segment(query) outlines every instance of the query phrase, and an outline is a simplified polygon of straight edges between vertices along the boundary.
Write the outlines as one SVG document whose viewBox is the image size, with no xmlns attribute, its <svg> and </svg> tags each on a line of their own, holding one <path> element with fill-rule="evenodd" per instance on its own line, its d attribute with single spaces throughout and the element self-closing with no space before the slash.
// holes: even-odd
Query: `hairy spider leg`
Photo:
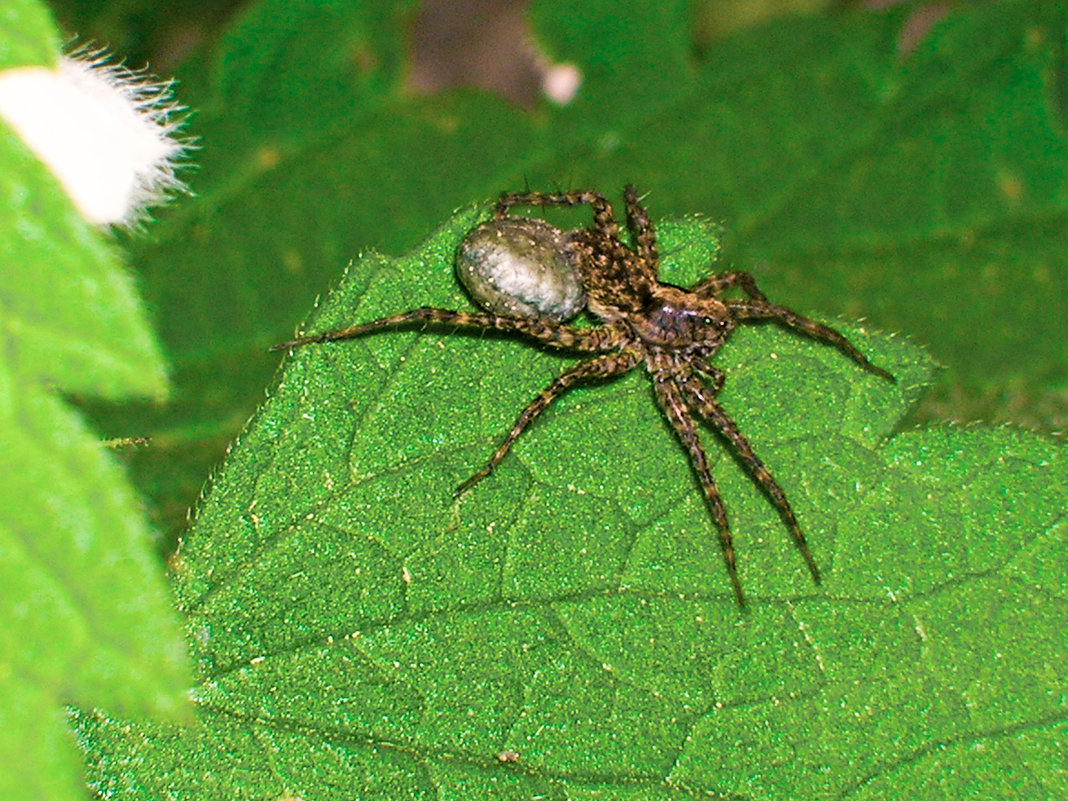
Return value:
<svg viewBox="0 0 1068 801">
<path fill-rule="evenodd" d="M 610 238 L 618 240 L 619 228 L 612 207 L 603 194 L 595 191 L 574 191 L 565 193 L 549 193 L 535 192 L 502 194 L 497 203 L 495 216 L 499 218 L 506 216 L 509 210 L 516 206 L 571 206 L 590 205 L 593 211 L 595 228 Z"/>
<path fill-rule="evenodd" d="M 672 369 L 666 366 L 651 372 L 657 399 L 669 422 L 688 453 L 691 463 L 702 487 L 706 501 L 716 526 L 733 590 L 738 604 L 745 607 L 745 599 L 737 572 L 735 549 L 724 503 L 713 478 L 706 453 L 700 441 L 696 425 L 690 414 L 683 394 L 674 379 Z"/>
<path fill-rule="evenodd" d="M 626 209 L 626 217 L 628 229 L 634 234 L 636 251 L 654 271 L 659 264 L 655 229 L 644 208 L 633 186 L 627 185 L 624 189 L 624 198 Z"/>
<path fill-rule="evenodd" d="M 740 271 L 731 271 L 710 276 L 693 285 L 688 291 L 701 297 L 717 297 L 728 289 L 736 286 L 741 288 L 751 299 L 766 302 L 766 297 L 758 288 L 754 279 L 751 274 Z"/>
<path fill-rule="evenodd" d="M 809 571 L 817 585 L 821 580 L 820 573 L 802 530 L 784 492 L 763 462 L 756 454 L 751 444 L 732 419 L 696 377 L 686 371 L 681 364 L 676 378 L 690 406 L 700 415 L 711 423 L 731 444 L 741 459 L 746 470 L 758 483 L 776 508 L 789 529 L 808 566 Z"/>
<path fill-rule="evenodd" d="M 451 325 L 463 328 L 477 328 L 519 333 L 553 347 L 580 352 L 600 352 L 619 346 L 620 332 L 612 327 L 580 328 L 552 324 L 537 318 L 524 318 L 485 313 L 474 313 L 447 310 L 430 307 L 420 308 L 327 332 L 301 337 L 272 346 L 271 350 L 288 349 L 314 343 L 351 339 L 380 329 L 420 322 L 428 324 Z"/>
<path fill-rule="evenodd" d="M 462 483 L 453 493 L 453 497 L 457 497 L 489 475 L 497 467 L 526 428 L 549 406 L 575 385 L 586 380 L 619 376 L 634 369 L 641 360 L 641 353 L 626 349 L 582 362 L 572 367 L 553 380 L 519 415 L 508 434 L 483 468 Z"/>
<path fill-rule="evenodd" d="M 896 383 L 896 379 L 887 371 L 876 366 L 845 337 L 837 331 L 813 320 L 804 317 L 784 307 L 764 301 L 726 301 L 728 308 L 737 319 L 768 319 L 776 321 L 816 339 L 832 344 L 842 352 L 870 372 L 892 383 Z"/>
</svg>

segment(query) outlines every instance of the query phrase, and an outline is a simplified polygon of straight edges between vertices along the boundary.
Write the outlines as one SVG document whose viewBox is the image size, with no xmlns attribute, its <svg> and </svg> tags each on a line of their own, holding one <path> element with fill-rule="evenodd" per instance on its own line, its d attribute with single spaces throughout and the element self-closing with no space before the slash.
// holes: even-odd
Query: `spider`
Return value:
<svg viewBox="0 0 1068 801">
<path fill-rule="evenodd" d="M 488 476 L 500 464 L 522 433 L 555 401 L 573 387 L 589 380 L 616 378 L 643 365 L 651 379 L 656 400 L 687 453 L 717 531 L 736 602 L 745 605 L 726 508 L 712 474 L 694 417 L 704 420 L 729 442 L 744 468 L 763 491 L 788 528 L 817 585 L 821 575 L 785 493 L 726 410 L 716 401 L 726 376 L 711 361 L 740 322 L 769 320 L 831 345 L 870 372 L 894 383 L 893 375 L 871 363 L 845 336 L 833 329 L 768 301 L 749 273 L 734 271 L 714 274 L 685 289 L 658 280 L 657 234 L 632 185 L 624 188 L 626 223 L 634 245 L 625 244 L 612 207 L 604 195 L 594 191 L 504 193 L 496 203 L 495 220 L 507 219 L 516 206 L 590 206 L 594 225 L 570 232 L 561 240 L 567 262 L 576 268 L 587 299 L 587 309 L 604 324 L 585 329 L 542 316 L 467 312 L 424 307 L 331 331 L 301 337 L 275 346 L 275 350 L 357 337 L 377 330 L 417 323 L 514 332 L 553 348 L 591 356 L 561 373 L 524 408 L 487 463 L 456 489 L 455 498 Z M 740 290 L 744 298 L 723 297 L 732 287 Z"/>
</svg>

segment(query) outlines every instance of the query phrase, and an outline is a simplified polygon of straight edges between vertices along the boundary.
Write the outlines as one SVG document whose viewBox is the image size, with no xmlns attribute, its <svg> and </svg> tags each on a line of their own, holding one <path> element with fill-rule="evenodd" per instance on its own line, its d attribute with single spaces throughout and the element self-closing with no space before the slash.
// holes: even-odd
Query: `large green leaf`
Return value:
<svg viewBox="0 0 1068 801">
<path fill-rule="evenodd" d="M 64 704 L 103 705 L 132 714 L 156 712 L 178 717 L 188 704 L 182 693 L 189 680 L 184 645 L 140 503 L 110 453 L 59 393 L 80 393 L 113 399 L 131 395 L 161 397 L 166 393 L 165 366 L 130 277 L 111 244 L 80 217 L 58 183 L 4 121 L 0 120 L 0 245 L 5 286 L 0 299 L 0 626 L 0 794 L 7 799 L 77 799 L 85 796 L 79 756 L 65 725 Z M 58 35 L 41 4 L 22 0 L 5 5 L 0 26 L 0 60 L 4 68 L 53 63 L 58 56 Z"/>
<path fill-rule="evenodd" d="M 748 609 L 736 607 L 715 536 L 685 455 L 655 406 L 643 374 L 572 391 L 540 419 L 493 475 L 457 500 L 451 490 L 481 464 L 523 405 L 571 360 L 513 338 L 435 330 L 395 331 L 298 350 L 230 455 L 177 558 L 180 598 L 199 665 L 200 726 L 187 728 L 86 713 L 76 719 L 96 791 L 114 798 L 157 798 L 197 794 L 238 798 L 695 798 L 721 794 L 751 797 L 924 797 L 940 786 L 949 798 L 995 789 L 1003 797 L 1054 797 L 1064 790 L 1064 663 L 1066 466 L 1062 451 L 1038 437 L 1009 430 L 942 428 L 893 435 L 894 424 L 922 391 L 932 367 L 922 351 L 900 339 L 840 324 L 861 349 L 898 378 L 892 386 L 825 346 L 770 326 L 742 328 L 717 359 L 728 376 L 722 399 L 791 497 L 826 579 L 816 587 L 775 511 L 710 433 L 705 437 L 734 526 Z M 407 258 L 361 258 L 308 325 L 317 331 L 423 304 L 466 306 L 450 271 L 454 245 L 488 209 L 462 210 Z M 684 283 L 709 270 L 710 225 L 691 220 L 660 226 L 665 279 Z"/>
</svg>

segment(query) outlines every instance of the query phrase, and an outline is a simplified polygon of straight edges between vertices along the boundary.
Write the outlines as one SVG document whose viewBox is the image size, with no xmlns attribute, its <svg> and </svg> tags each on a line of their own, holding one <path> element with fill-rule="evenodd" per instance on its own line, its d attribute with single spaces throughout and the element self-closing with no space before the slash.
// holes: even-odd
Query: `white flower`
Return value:
<svg viewBox="0 0 1068 801">
<path fill-rule="evenodd" d="M 149 207 L 166 201 L 171 196 L 186 189 L 174 172 L 190 144 L 174 136 L 181 123 L 169 83 L 157 84 L 144 75 L 110 62 L 104 52 L 83 50 L 61 58 L 56 69 L 38 66 L 16 68 L 0 72 L 0 114 L 59 180 L 79 210 L 92 224 L 135 226 L 145 218 Z"/>
</svg>

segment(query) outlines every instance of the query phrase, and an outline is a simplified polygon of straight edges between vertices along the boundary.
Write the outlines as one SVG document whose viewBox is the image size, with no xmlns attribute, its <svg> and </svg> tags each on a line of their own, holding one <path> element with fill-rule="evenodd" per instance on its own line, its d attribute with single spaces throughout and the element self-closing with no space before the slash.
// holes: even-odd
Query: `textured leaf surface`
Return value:
<svg viewBox="0 0 1068 801">
<path fill-rule="evenodd" d="M 0 571 L 0 796 L 6 799 L 78 799 L 85 793 L 79 756 L 65 724 L 63 704 L 102 705 L 129 713 L 164 712 L 174 717 L 187 707 L 181 692 L 189 680 L 184 645 L 138 500 L 99 438 L 58 394 L 64 392 L 115 398 L 130 395 L 162 397 L 166 389 L 165 367 L 130 277 L 103 236 L 80 219 L 58 184 L 12 131 L 0 120 L 0 248 L 5 278 L 0 304 Z M 6 3 L 0 23 L 0 63 L 25 64 L 44 52 L 43 64 L 56 60 L 59 37 L 40 3 Z"/>
<path fill-rule="evenodd" d="M 349 259 L 369 248 L 401 254 L 457 206 L 516 188 L 592 187 L 613 194 L 627 181 L 650 193 L 648 205 L 660 217 L 701 211 L 725 223 L 732 235 L 729 262 L 753 271 L 770 292 L 809 314 L 869 319 L 880 330 L 908 333 L 947 367 L 923 417 L 1012 420 L 1048 431 L 1066 428 L 1068 316 L 1057 313 L 1067 295 L 1064 11 L 1056 0 L 960 4 L 906 56 L 897 49 L 908 11 L 784 19 L 696 50 L 685 3 L 536 2 L 530 12 L 535 34 L 550 57 L 577 63 L 586 78 L 573 104 L 524 112 L 494 98 L 466 92 L 424 99 L 403 89 L 403 52 L 412 3 L 251 2 L 211 52 L 190 59 L 182 79 L 182 99 L 200 110 L 194 122 L 201 144 L 195 198 L 174 211 L 136 255 L 144 286 L 176 368 L 174 405 L 97 416 L 107 431 L 150 430 L 158 448 L 135 456 L 136 474 L 179 528 L 207 473 L 259 401 L 276 363 L 264 350 L 283 338 Z"/>
<path fill-rule="evenodd" d="M 814 587 L 786 531 L 762 495 L 708 434 L 716 474 L 734 522 L 749 610 L 735 607 L 715 537 L 684 454 L 660 416 L 643 374 L 574 391 L 548 411 L 492 476 L 456 501 L 450 491 L 480 464 L 523 405 L 569 361 L 510 338 L 411 330 L 301 349 L 287 360 L 280 381 L 231 453 L 178 558 L 181 600 L 199 665 L 201 725 L 188 729 L 87 714 L 77 719 L 96 791 L 118 798 L 156 798 L 195 792 L 233 797 L 552 798 L 682 799 L 720 794 L 750 797 L 924 797 L 939 786 L 955 798 L 1000 785 L 1006 797 L 1054 797 L 1064 789 L 1064 662 L 1066 472 L 1063 452 L 1031 434 L 950 427 L 892 435 L 893 426 L 926 384 L 932 367 L 921 351 L 901 340 L 842 326 L 862 349 L 899 378 L 892 387 L 830 349 L 771 327 L 746 327 L 719 355 L 728 376 L 722 399 L 790 495 L 826 577 Z M 371 254 L 358 262 L 308 326 L 320 330 L 418 305 L 465 306 L 451 272 L 451 253 L 462 234 L 488 212 L 464 209 L 410 256 L 395 261 Z M 661 225 L 666 279 L 684 283 L 708 271 L 707 223 Z M 1028 774 L 1010 779 L 1023 759 Z"/>
</svg>

